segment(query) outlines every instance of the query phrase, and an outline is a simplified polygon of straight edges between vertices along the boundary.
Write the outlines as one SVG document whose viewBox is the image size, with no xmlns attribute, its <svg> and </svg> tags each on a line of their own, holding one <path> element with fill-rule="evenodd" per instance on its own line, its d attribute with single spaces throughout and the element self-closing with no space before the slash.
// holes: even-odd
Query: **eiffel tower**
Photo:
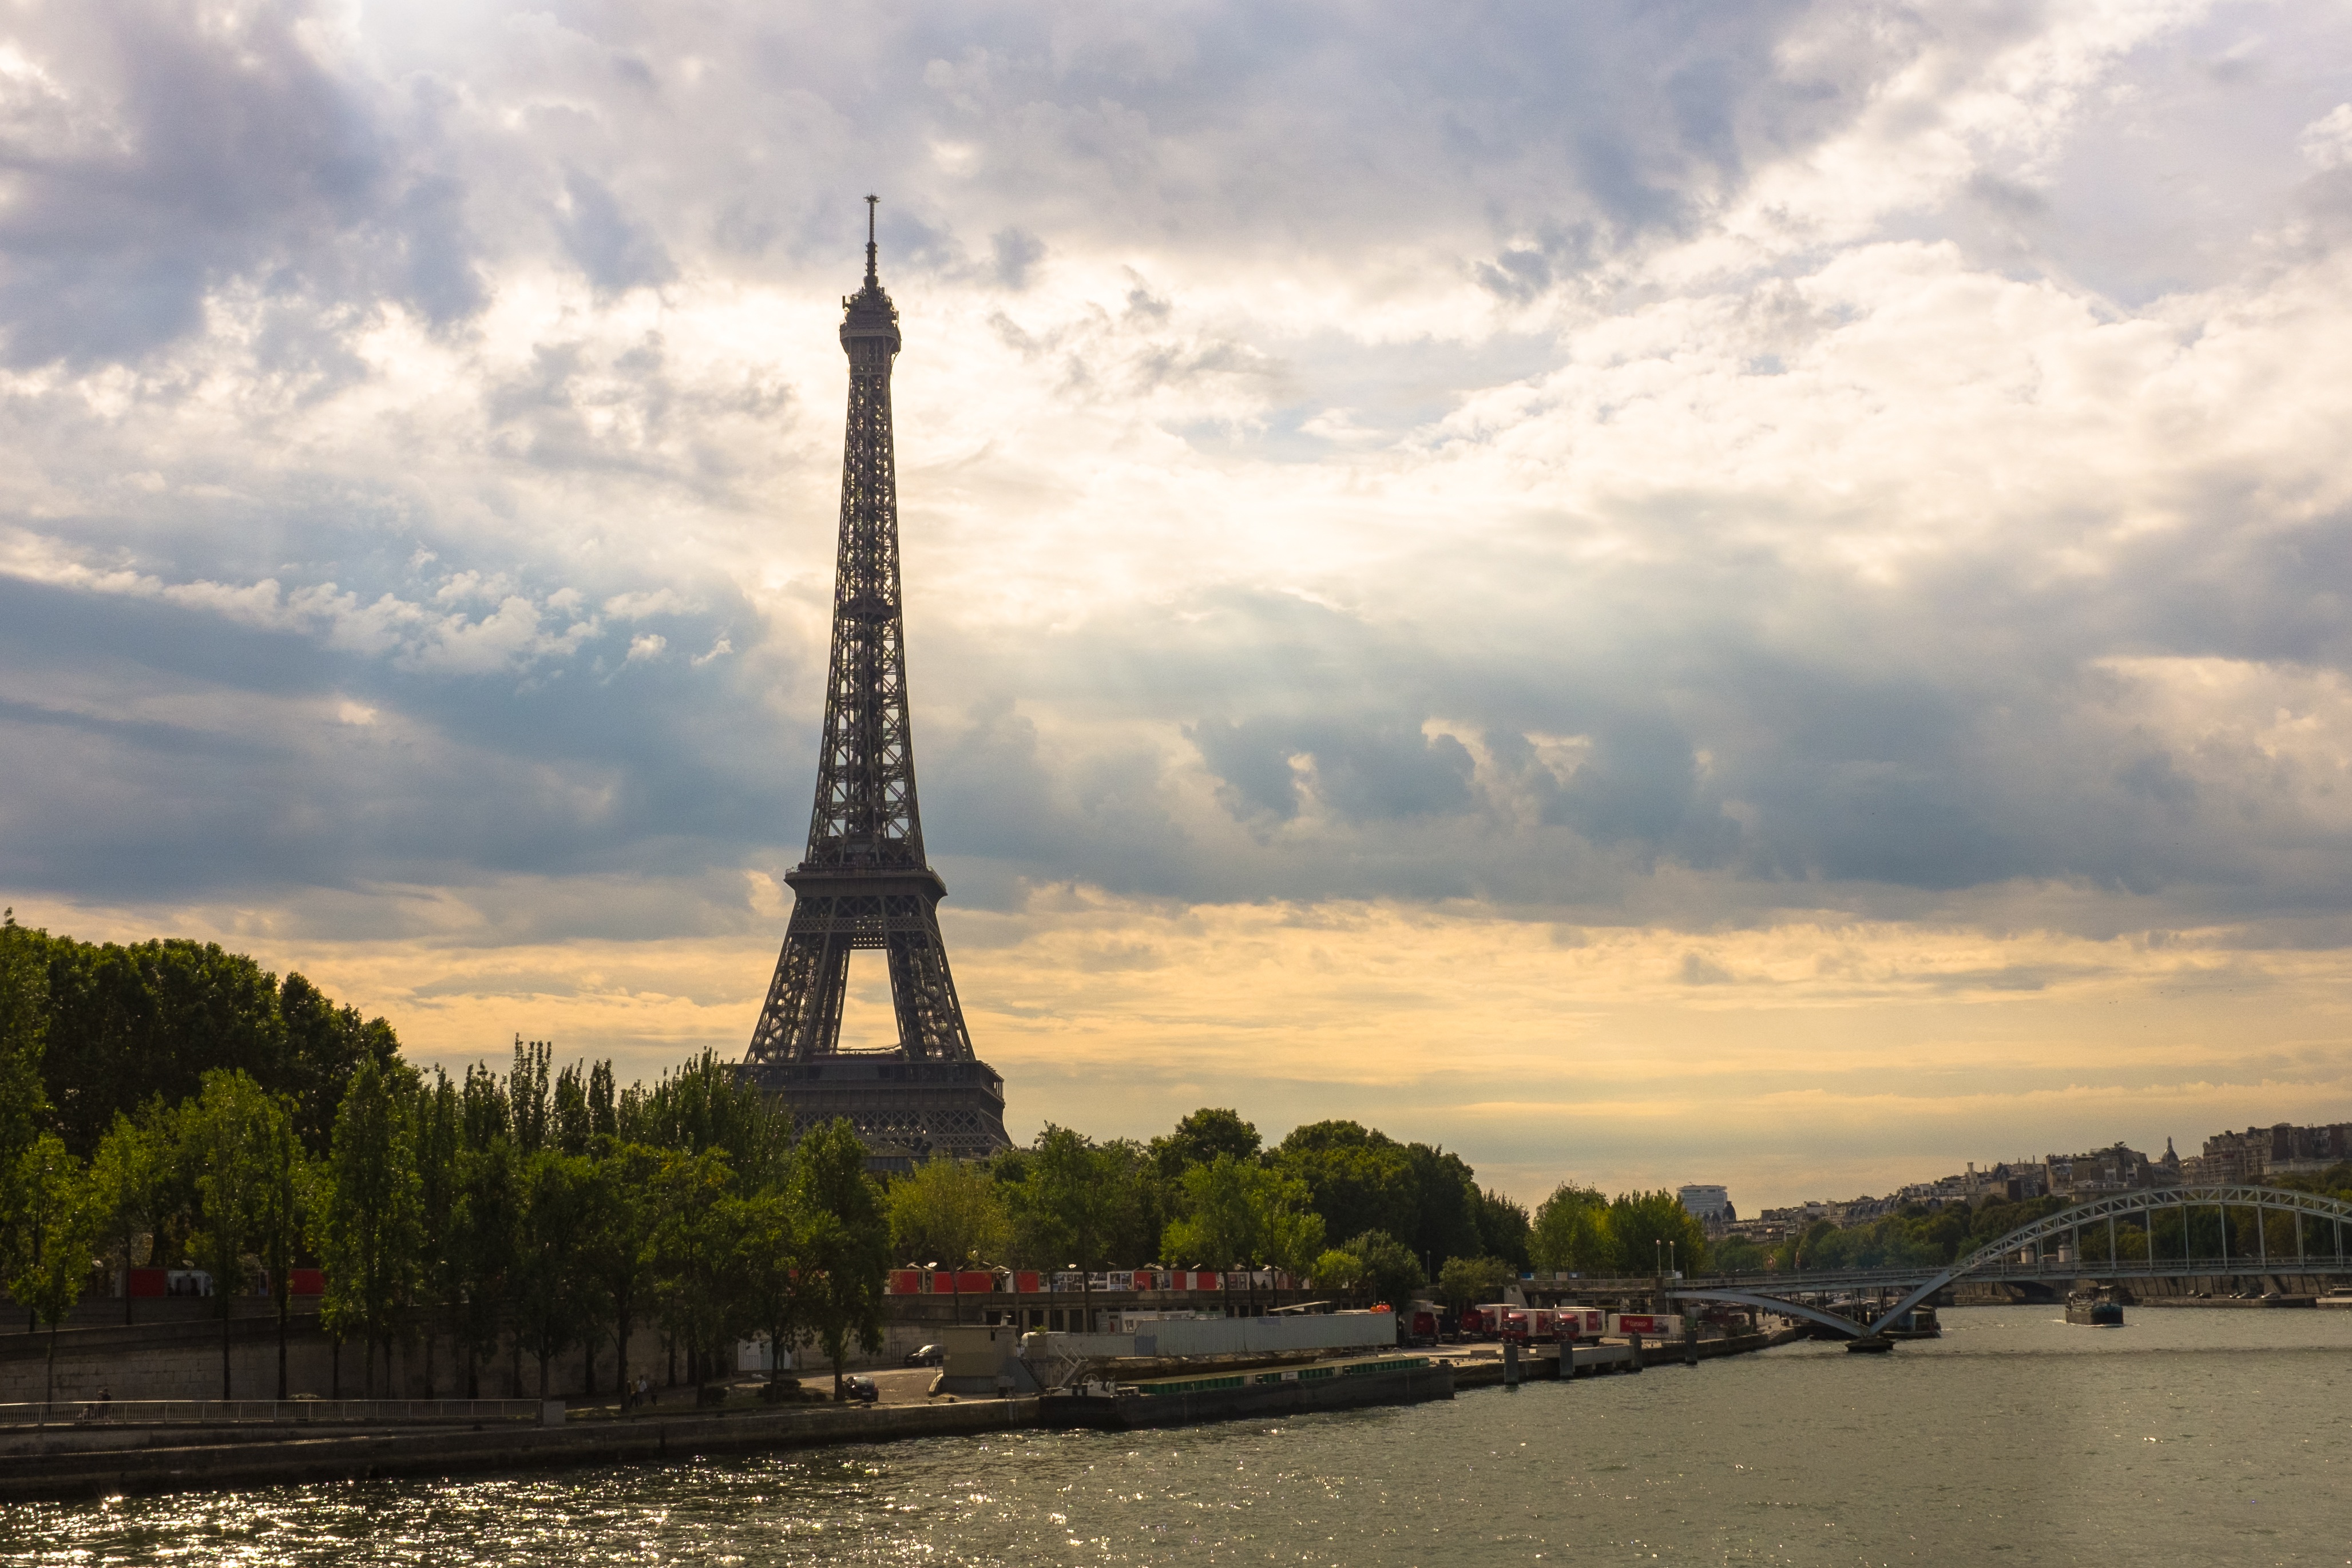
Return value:
<svg viewBox="0 0 2352 1568">
<path fill-rule="evenodd" d="M 803 1126 L 846 1115 L 868 1146 L 870 1166 L 899 1169 L 934 1152 L 975 1159 L 1006 1147 L 1002 1078 L 976 1057 L 957 998 L 936 913 L 946 884 L 925 861 L 908 723 L 890 401 L 891 365 L 901 346 L 897 310 L 878 282 L 872 195 L 864 287 L 845 300 L 840 336 L 850 370 L 834 617 L 822 748 L 805 859 L 785 877 L 796 899 L 767 998 L 742 1069 Z M 894 1050 L 844 1052 L 839 1040 L 849 955 L 860 947 L 886 953 L 899 1040 Z"/>
</svg>

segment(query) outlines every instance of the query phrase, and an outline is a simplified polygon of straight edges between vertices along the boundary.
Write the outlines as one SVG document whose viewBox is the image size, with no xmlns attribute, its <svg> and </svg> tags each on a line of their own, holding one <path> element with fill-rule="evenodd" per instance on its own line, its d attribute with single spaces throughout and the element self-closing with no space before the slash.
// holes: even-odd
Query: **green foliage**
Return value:
<svg viewBox="0 0 2352 1568">
<path fill-rule="evenodd" d="M 1472 1169 L 1461 1157 L 1423 1143 L 1402 1144 L 1350 1120 L 1312 1123 L 1295 1129 L 1268 1157 L 1268 1162 L 1306 1185 L 1329 1235 L 1350 1236 L 1378 1229 L 1394 1238 L 1414 1255 L 1441 1261 L 1451 1257 L 1493 1255 L 1515 1261 L 1527 1256 L 1528 1218 L 1524 1208 L 1504 1197 L 1480 1190 Z"/>
<path fill-rule="evenodd" d="M 420 1185 L 415 1160 L 415 1116 L 401 1077 L 369 1061 L 361 1064 L 338 1111 L 320 1212 L 319 1240 L 328 1282 L 320 1317 L 331 1333 L 359 1335 L 368 1346 L 389 1345 L 400 1325 L 400 1313 L 419 1272 L 422 1237 Z M 373 1361 L 368 1361 L 371 1395 Z"/>
<path fill-rule="evenodd" d="M 553 1357 L 580 1341 L 604 1318 L 606 1308 L 596 1272 L 586 1264 L 604 1216 L 597 1212 L 602 1192 L 589 1159 L 548 1146 L 524 1157 L 520 1168 L 520 1222 L 509 1283 L 512 1321 L 518 1342 L 538 1360 L 540 1396 L 549 1393 L 549 1367 Z M 723 1292 L 723 1282 L 698 1276 L 694 1282 Z"/>
<path fill-rule="evenodd" d="M 1207 1162 L 1187 1168 L 1180 1183 L 1181 1215 L 1167 1226 L 1160 1252 L 1167 1260 L 1204 1264 L 1218 1270 L 1248 1270 L 1266 1263 L 1303 1276 L 1313 1270 L 1324 1251 L 1325 1222 L 1311 1207 L 1311 1194 L 1297 1177 L 1222 1152 Z"/>
<path fill-rule="evenodd" d="M 197 1097 L 182 1106 L 177 1118 L 178 1156 L 196 1199 L 194 1239 L 197 1256 L 213 1277 L 223 1335 L 221 1398 L 232 1397 L 227 1335 L 234 1298 L 247 1284 L 247 1257 L 256 1251 L 290 1262 L 299 1216 L 295 1189 L 301 1164 L 289 1108 L 241 1071 L 214 1070 L 204 1074 Z M 274 1291 L 284 1302 L 283 1268 Z"/>
<path fill-rule="evenodd" d="M 786 1166 L 792 1145 L 790 1118 L 773 1110 L 755 1087 L 713 1052 L 706 1051 L 674 1071 L 666 1073 L 649 1092 L 635 1086 L 619 1096 L 615 1113 L 616 1134 L 625 1141 L 698 1154 L 715 1148 L 726 1153 L 738 1177 L 752 1188 L 774 1183 Z"/>
<path fill-rule="evenodd" d="M 89 1198 L 83 1167 L 57 1135 L 45 1133 L 18 1153 L 8 1186 L 10 1241 L 0 1273 L 11 1300 L 53 1328 L 79 1300 L 89 1278 L 100 1218 Z"/>
<path fill-rule="evenodd" d="M 1138 1218 L 1142 1209 L 1140 1182 L 1141 1152 L 1130 1145 L 1097 1145 L 1074 1131 L 1048 1124 L 1024 1158 L 1003 1166 L 1005 1198 L 1013 1218 L 1015 1257 L 1039 1269 L 1073 1268 L 1090 1272 L 1109 1267 L 1123 1253 L 1150 1249 L 1156 1237 L 1137 1247 Z"/>
<path fill-rule="evenodd" d="M 305 1150 L 323 1152 L 331 1142 L 335 1117 L 352 1074 L 364 1061 L 388 1070 L 397 1058 L 398 1043 L 391 1025 L 383 1018 L 364 1019 L 356 1008 L 339 1006 L 299 973 L 289 973 L 278 989 L 278 1004 L 285 1032 L 286 1051 L 282 1073 L 275 1083 L 259 1074 L 267 1086 L 293 1099 L 293 1124 Z"/>
<path fill-rule="evenodd" d="M 1514 1271 L 1531 1266 L 1532 1221 L 1526 1207 L 1497 1192 L 1483 1189 L 1475 1198 L 1478 1235 L 1484 1254 L 1505 1263 Z"/>
<path fill-rule="evenodd" d="M 1763 1271 L 1772 1265 L 1772 1255 L 1755 1240 L 1742 1236 L 1730 1236 L 1714 1243 L 1711 1249 L 1710 1269 L 1718 1273 L 1734 1274 Z"/>
<path fill-rule="evenodd" d="M 1257 1160 L 1263 1142 L 1256 1128 L 1231 1109 L 1202 1107 L 1181 1119 L 1170 1135 L 1151 1140 L 1149 1150 L 1155 1175 L 1163 1183 L 1175 1183 L 1191 1168 L 1224 1155 L 1242 1161 Z"/>
<path fill-rule="evenodd" d="M 1498 1300 L 1503 1290 L 1516 1277 L 1512 1267 L 1503 1260 L 1489 1257 L 1474 1259 L 1450 1258 L 1440 1270 L 1436 1285 L 1439 1298 L 1457 1313 L 1468 1307 Z"/>
<path fill-rule="evenodd" d="M 1595 1274 L 1613 1272 L 1616 1267 L 1616 1246 L 1607 1228 L 1608 1203 L 1599 1191 L 1564 1182 L 1538 1207 L 1533 1218 L 1528 1247 L 1532 1268 L 1538 1271 Z"/>
<path fill-rule="evenodd" d="M 1325 1121 L 1296 1128 L 1273 1153 L 1275 1166 L 1307 1186 L 1313 1206 L 1333 1236 L 1356 1236 L 1376 1229 L 1390 1237 L 1415 1235 L 1420 1223 L 1422 1204 L 1412 1157 L 1402 1145 L 1352 1121 Z"/>
<path fill-rule="evenodd" d="M 709 1357 L 732 1339 L 740 1321 L 740 1294 L 733 1287 L 736 1249 L 729 1227 L 729 1200 L 735 1196 L 735 1174 L 723 1149 L 707 1148 L 698 1153 L 673 1152 L 665 1159 L 656 1182 L 656 1216 L 650 1236 L 653 1294 L 664 1330 L 687 1347 L 698 1383 L 708 1375 Z"/>
<path fill-rule="evenodd" d="M 1310 1272 L 1313 1284 L 1317 1289 L 1351 1294 L 1362 1285 L 1365 1276 L 1363 1260 L 1356 1254 L 1344 1249 L 1328 1249 L 1318 1257 Z"/>
<path fill-rule="evenodd" d="M 125 1277 L 134 1265 L 133 1253 L 139 1236 L 151 1233 L 161 1216 L 166 1186 L 167 1138 L 158 1124 L 163 1119 L 159 1112 L 139 1122 L 119 1113 L 93 1155 L 89 1171 L 90 1194 L 100 1234 L 108 1244 L 117 1246 Z"/>
<path fill-rule="evenodd" d="M 661 1212 L 657 1203 L 658 1179 L 666 1155 L 646 1145 L 604 1140 L 592 1167 L 597 1189 L 593 1210 L 595 1223 L 585 1245 L 581 1266 L 596 1282 L 614 1321 L 620 1385 L 626 1387 L 628 1341 L 644 1305 L 653 1275 L 655 1230 Z"/>
<path fill-rule="evenodd" d="M 815 1283 L 830 1260 L 844 1250 L 839 1233 L 842 1222 L 832 1214 L 813 1211 L 795 1202 L 790 1190 L 771 1189 L 727 1201 L 725 1221 L 737 1249 L 732 1270 L 742 1290 L 742 1316 L 746 1325 L 766 1333 L 772 1353 L 791 1347 L 804 1330 L 821 1332 L 803 1287 L 803 1280 Z M 784 1357 L 774 1354 L 771 1363 L 771 1382 L 781 1378 Z"/>
<path fill-rule="evenodd" d="M 1671 1191 L 1621 1194 L 1611 1203 L 1607 1217 L 1607 1231 L 1614 1245 L 1617 1271 L 1625 1275 L 1651 1274 L 1661 1265 L 1663 1254 L 1659 1242 L 1673 1242 L 1675 1264 L 1685 1273 L 1700 1273 L 1706 1266 L 1706 1242 L 1701 1225 Z"/>
<path fill-rule="evenodd" d="M 26 998 L 40 1011 L 45 1047 L 37 1057 L 48 1124 L 79 1157 L 91 1154 L 118 1114 L 133 1114 L 151 1097 L 173 1104 L 196 1097 L 205 1072 L 242 1071 L 269 1094 L 291 1098 L 295 1130 L 310 1152 L 323 1152 L 347 1082 L 362 1061 L 388 1069 L 396 1059 L 397 1040 L 389 1023 L 337 1005 L 299 974 L 279 980 L 248 956 L 178 938 L 127 946 L 89 944 L 16 926 L 12 918 L 0 936 L 0 1139 L 6 1138 L 11 1059 L 22 1060 L 5 1042 L 22 1033 Z M 37 993 L 23 978 L 22 960 L 35 954 L 43 971 Z"/>
<path fill-rule="evenodd" d="M 20 1156 L 37 1138 L 48 1101 L 41 1074 L 48 1028 L 47 939 L 45 934 L 17 925 L 11 908 L 0 916 L 0 1174 L 14 1173 Z"/>
<path fill-rule="evenodd" d="M 1012 1220 L 997 1182 L 986 1166 L 939 1155 L 890 1183 L 886 1197 L 894 1257 L 918 1263 L 934 1262 L 960 1270 L 978 1260 L 993 1260 L 1004 1255 L 1012 1242 Z"/>
<path fill-rule="evenodd" d="M 793 1157 L 792 1195 L 811 1223 L 803 1248 L 802 1319 L 834 1367 L 835 1399 L 844 1397 L 843 1374 L 852 1341 L 870 1354 L 881 1349 L 885 1273 L 888 1265 L 889 1228 L 877 1186 L 864 1172 L 865 1149 L 848 1121 L 837 1120 L 811 1130 L 803 1139 Z"/>
<path fill-rule="evenodd" d="M 1375 1230 L 1361 1234 L 1348 1244 L 1346 1249 L 1361 1262 L 1360 1286 L 1368 1290 L 1375 1304 L 1384 1302 L 1400 1311 L 1407 1307 L 1426 1279 L 1421 1263 L 1403 1244 L 1386 1233 Z"/>
</svg>

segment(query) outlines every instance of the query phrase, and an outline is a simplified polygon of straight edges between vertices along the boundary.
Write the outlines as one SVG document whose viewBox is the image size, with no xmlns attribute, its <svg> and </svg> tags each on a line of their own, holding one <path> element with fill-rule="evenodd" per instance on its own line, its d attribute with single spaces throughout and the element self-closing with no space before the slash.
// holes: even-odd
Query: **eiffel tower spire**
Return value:
<svg viewBox="0 0 2352 1568">
<path fill-rule="evenodd" d="M 1003 1147 L 1002 1080 L 977 1059 L 960 1008 L 935 909 L 946 885 L 925 861 L 908 712 L 890 392 L 892 364 L 902 345 L 897 310 L 879 280 L 872 195 L 864 287 L 845 300 L 840 337 L 850 371 L 831 650 L 817 782 L 804 860 L 787 876 L 795 902 L 765 1005 L 747 1051 L 745 1068 L 803 1122 L 847 1114 L 884 1165 L 919 1158 L 934 1148 L 970 1158 Z M 889 1051 L 842 1052 L 839 1040 L 849 955 L 856 948 L 883 949 L 887 958 L 899 1039 Z"/>
</svg>

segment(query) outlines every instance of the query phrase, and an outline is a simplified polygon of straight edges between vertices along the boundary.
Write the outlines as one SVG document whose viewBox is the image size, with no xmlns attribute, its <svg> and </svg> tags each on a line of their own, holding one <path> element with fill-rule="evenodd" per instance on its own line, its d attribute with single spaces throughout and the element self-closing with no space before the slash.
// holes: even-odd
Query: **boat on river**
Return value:
<svg viewBox="0 0 2352 1568">
<path fill-rule="evenodd" d="M 2107 1294 L 2094 1292 L 2070 1296 L 2065 1304 L 2065 1321 L 2071 1324 L 2089 1326 L 2124 1326 L 2125 1320 L 2123 1305 Z"/>
</svg>

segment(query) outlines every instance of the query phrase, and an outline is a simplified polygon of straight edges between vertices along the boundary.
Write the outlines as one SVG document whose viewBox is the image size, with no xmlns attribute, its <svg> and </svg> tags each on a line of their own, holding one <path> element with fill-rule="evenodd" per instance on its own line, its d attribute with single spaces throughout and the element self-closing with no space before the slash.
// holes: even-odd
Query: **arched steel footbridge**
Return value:
<svg viewBox="0 0 2352 1568">
<path fill-rule="evenodd" d="M 2273 1273 L 2352 1275 L 2352 1203 L 2284 1189 L 2238 1185 L 2139 1190 L 2095 1198 L 2021 1227 L 1948 1266 L 1716 1277 L 1675 1282 L 1664 1293 L 1679 1300 L 1736 1303 L 1814 1322 L 1857 1339 L 1876 1337 L 1940 1290 L 1964 1281 L 2063 1282 L 2160 1277 L 2208 1277 Z M 1867 1324 L 1792 1298 L 1864 1291 L 1883 1295 L 1904 1292 Z M 2252 1211 L 2252 1246 L 2232 1235 L 2231 1212 Z M 2086 1260 L 2083 1246 L 2086 1234 L 2101 1256 Z"/>
</svg>

